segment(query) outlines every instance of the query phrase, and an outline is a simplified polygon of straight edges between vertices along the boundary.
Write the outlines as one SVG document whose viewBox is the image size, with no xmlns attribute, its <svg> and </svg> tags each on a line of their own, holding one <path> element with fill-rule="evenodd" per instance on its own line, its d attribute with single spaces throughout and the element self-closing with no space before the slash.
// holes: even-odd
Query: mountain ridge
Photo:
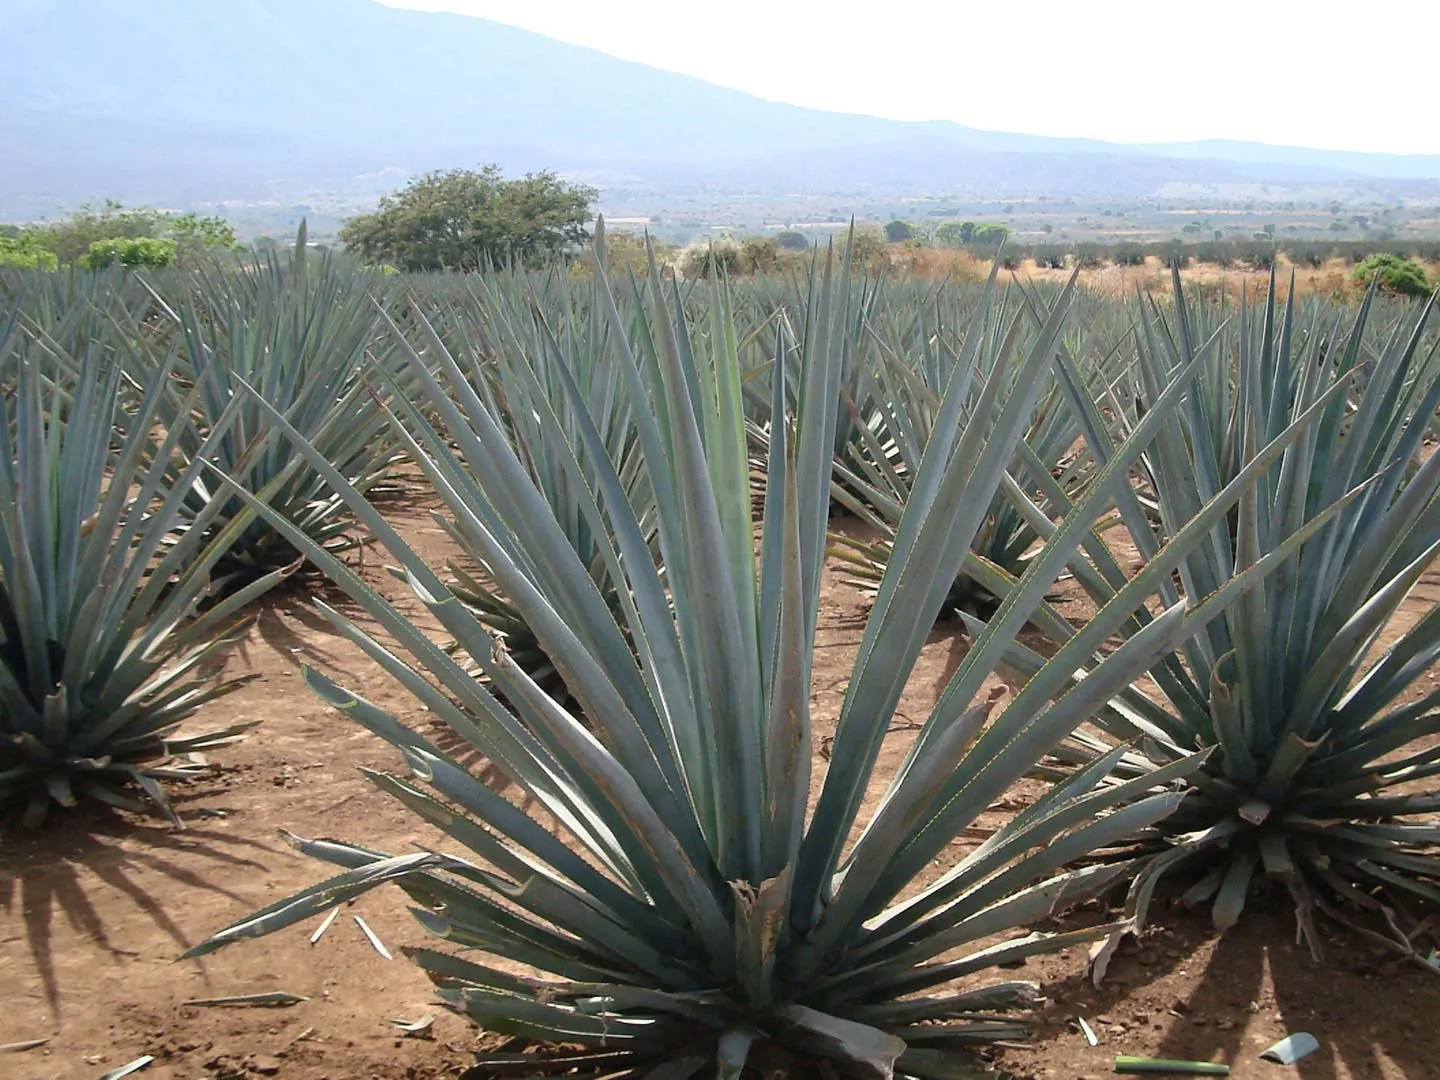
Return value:
<svg viewBox="0 0 1440 1080">
<path fill-rule="evenodd" d="M 283 178 L 322 185 L 352 173 L 399 167 L 410 172 L 493 160 L 509 168 L 620 172 L 659 182 L 716 182 L 840 189 L 859 184 L 946 185 L 963 190 L 1063 194 L 1072 177 L 1078 191 L 1138 194 L 1169 184 L 1440 180 L 1440 155 L 1382 155 L 1219 141 L 1143 146 L 979 130 L 946 121 L 898 121 L 784 105 L 476 17 L 390 8 L 370 0 L 54 0 L 12 0 L 0 20 L 10 59 L 0 73 L 0 210 L 17 199 L 153 198 L 254 195 Z"/>
</svg>

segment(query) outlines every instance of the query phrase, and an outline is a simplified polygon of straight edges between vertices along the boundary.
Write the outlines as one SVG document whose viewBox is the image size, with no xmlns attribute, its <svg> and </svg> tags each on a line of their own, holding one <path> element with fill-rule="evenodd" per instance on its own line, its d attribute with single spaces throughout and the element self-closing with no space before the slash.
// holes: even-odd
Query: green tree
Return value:
<svg viewBox="0 0 1440 1080">
<path fill-rule="evenodd" d="M 778 247 L 785 250 L 804 250 L 810 248 L 810 240 L 804 233 L 793 230 L 785 230 L 776 235 L 775 240 Z"/>
<path fill-rule="evenodd" d="M 1010 234 L 1010 229 L 1003 224 L 977 224 L 973 230 L 970 243 L 980 247 L 997 247 L 1005 241 Z"/>
<path fill-rule="evenodd" d="M 919 234 L 916 226 L 909 222 L 899 219 L 893 219 L 884 225 L 884 230 L 887 242 L 892 243 L 898 243 L 917 239 Z"/>
<path fill-rule="evenodd" d="M 1423 267 L 1414 261 L 1389 253 L 1378 253 L 1367 258 L 1356 265 L 1353 274 L 1354 280 L 1365 285 L 1377 277 L 1380 289 L 1397 295 L 1421 298 L 1429 295 L 1432 289 Z"/>
<path fill-rule="evenodd" d="M 233 250 L 237 245 L 233 227 L 222 218 L 211 216 L 202 218 L 191 211 L 168 219 L 165 223 L 165 231 L 176 243 L 181 258 L 207 250 Z"/>
<path fill-rule="evenodd" d="M 955 222 L 951 221 L 940 225 L 935 232 L 935 237 L 938 242 L 945 246 L 955 247 L 968 245 L 973 238 L 977 226 L 973 221 Z"/>
<path fill-rule="evenodd" d="M 544 262 L 587 238 L 586 226 L 593 217 L 591 203 L 599 196 L 595 188 L 563 182 L 550 172 L 531 173 L 519 179 L 505 180 L 498 165 L 489 165 L 477 171 L 459 169 L 427 173 L 396 194 L 384 197 L 377 212 L 351 219 L 340 231 L 340 240 L 370 263 L 389 263 L 411 271 L 450 269 L 473 270 L 512 258 L 530 266 Z"/>
</svg>

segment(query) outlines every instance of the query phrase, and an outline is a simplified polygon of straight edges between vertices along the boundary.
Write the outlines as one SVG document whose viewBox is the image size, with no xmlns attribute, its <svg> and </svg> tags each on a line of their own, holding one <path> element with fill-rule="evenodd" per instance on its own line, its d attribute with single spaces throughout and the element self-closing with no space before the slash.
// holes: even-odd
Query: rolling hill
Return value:
<svg viewBox="0 0 1440 1080">
<path fill-rule="evenodd" d="M 62 203 L 103 196 L 153 200 L 262 197 L 278 184 L 323 186 L 389 167 L 412 171 L 495 160 L 508 167 L 633 176 L 655 184 L 705 182 L 774 190 L 844 190 L 855 185 L 934 186 L 999 194 L 1143 194 L 1167 184 L 1320 183 L 1363 177 L 1399 182 L 1440 178 L 1440 158 L 1337 153 L 1239 143 L 1201 143 L 1143 147 L 982 131 L 944 122 L 908 123 L 805 109 L 768 101 L 481 19 L 394 9 L 365 0 L 9 0 L 0 13 L 6 60 L 0 75 L 0 214 L 17 204 Z"/>
</svg>

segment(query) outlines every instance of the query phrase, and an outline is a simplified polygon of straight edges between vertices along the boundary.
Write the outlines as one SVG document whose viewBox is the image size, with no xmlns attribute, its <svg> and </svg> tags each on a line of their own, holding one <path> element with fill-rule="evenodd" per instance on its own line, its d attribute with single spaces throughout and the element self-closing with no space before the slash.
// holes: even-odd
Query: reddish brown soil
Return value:
<svg viewBox="0 0 1440 1080">
<path fill-rule="evenodd" d="M 49 1037 L 45 1047 L 0 1056 L 0 1077 L 10 1080 L 90 1080 L 145 1053 L 157 1058 L 138 1080 L 218 1080 L 276 1076 L 292 1080 L 425 1080 L 459 1075 L 478 1039 L 473 1027 L 436 1007 L 429 983 L 398 951 L 425 938 L 397 889 L 380 890 L 347 907 L 316 946 L 306 944 L 310 926 L 226 949 L 199 961 L 175 963 L 178 953 L 234 919 L 325 876 L 328 868 L 287 848 L 276 832 L 342 837 L 395 853 L 440 839 L 362 779 L 355 767 L 396 768 L 392 749 L 325 707 L 302 687 L 298 664 L 311 663 L 415 725 L 427 725 L 427 715 L 293 592 L 263 601 L 254 629 L 226 662 L 226 674 L 255 673 L 261 678 L 190 721 L 194 729 L 254 718 L 265 722 L 249 740 L 220 754 L 218 774 L 174 792 L 188 827 L 179 833 L 147 820 L 89 808 L 54 818 L 39 834 L 0 833 L 0 1044 Z M 1023 1077 L 1073 1078 L 1111 1074 L 1115 1053 L 1225 1060 L 1238 1078 L 1339 1080 L 1440 1077 L 1440 977 L 1390 963 L 1353 940 L 1334 939 L 1328 965 L 1316 965 L 1296 942 L 1286 903 L 1257 903 L 1241 926 L 1217 943 L 1201 917 L 1163 913 L 1142 942 L 1121 952 L 1101 990 L 1088 985 L 1080 951 L 1041 959 L 1005 976 L 1042 980 L 1050 997 L 1030 1047 L 1003 1051 L 1001 1065 Z M 864 620 L 864 601 L 853 589 L 832 580 L 824 592 L 815 679 L 818 752 L 823 755 Z M 879 770 L 883 781 L 898 762 L 930 702 L 963 655 L 964 638 L 943 629 L 936 632 L 913 677 Z M 1296 1069 L 1258 1062 L 1257 1052 L 1286 1031 L 1315 1032 L 1324 1048 Z M 422 506 L 396 503 L 386 511 L 425 555 L 443 558 L 446 542 Z M 189 1000 L 283 990 L 309 1000 L 280 1008 L 193 1006 Z M 1024 783 L 981 822 L 992 827 L 1035 790 Z M 405 595 L 370 554 L 365 576 L 393 598 Z M 405 1037 L 390 1020 L 437 1017 L 424 1037 Z M 353 920 L 361 914 L 396 957 L 382 959 Z M 1084 1015 L 1103 1041 L 1091 1049 L 1072 1024 Z M 1428 605 L 1436 596 L 1429 582 L 1411 603 Z"/>
</svg>

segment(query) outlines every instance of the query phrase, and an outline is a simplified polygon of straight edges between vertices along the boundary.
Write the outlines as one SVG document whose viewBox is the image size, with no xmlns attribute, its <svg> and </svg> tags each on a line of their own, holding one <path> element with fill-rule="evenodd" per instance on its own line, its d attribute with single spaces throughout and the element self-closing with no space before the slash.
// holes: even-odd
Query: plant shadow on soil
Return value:
<svg viewBox="0 0 1440 1080">
<path fill-rule="evenodd" d="M 117 944 L 81 879 L 82 870 L 128 901 L 174 943 L 176 955 L 195 944 L 171 915 L 170 902 L 184 903 L 189 891 L 205 891 L 244 905 L 248 900 L 222 884 L 222 874 L 203 875 L 175 861 L 176 854 L 193 861 L 197 856 L 227 874 L 264 874 L 271 868 L 262 858 L 280 852 L 279 845 L 201 826 L 178 829 L 158 821 L 152 825 L 97 803 L 87 802 L 72 810 L 53 809 L 44 829 L 27 831 L 14 822 L 0 822 L 0 847 L 8 853 L 0 866 L 0 909 L 14 924 L 23 924 L 26 941 L 51 1015 L 59 1022 L 62 993 L 53 953 L 54 920 L 64 917 L 75 931 L 113 959 L 140 955 Z M 188 804 L 203 800 L 206 814 L 217 816 L 225 811 L 213 805 L 216 792 L 212 783 L 173 784 L 167 794 L 182 819 Z M 138 879 L 158 875 L 165 880 L 167 899 Z"/>
<path fill-rule="evenodd" d="M 1239 924 L 1217 936 L 1207 910 L 1168 909 L 1158 896 L 1150 922 L 1140 939 L 1125 940 L 1098 989 L 1085 971 L 1045 978 L 1042 989 L 1049 1003 L 1031 1044 L 1039 1062 L 1056 1060 L 1062 1043 L 1082 1047 L 1065 1055 L 1095 1071 L 1109 1071 L 1116 1054 L 1228 1063 L 1235 1078 L 1293 1075 L 1302 1080 L 1344 1080 L 1397 1075 L 1419 1078 L 1435 1076 L 1440 1056 L 1440 1032 L 1424 1020 L 1440 1008 L 1440 978 L 1377 951 L 1334 922 L 1319 921 L 1325 958 L 1317 962 L 1296 938 L 1294 914 L 1287 896 L 1277 886 L 1253 898 Z M 1288 1069 L 1261 1060 L 1258 1053 L 1284 1036 L 1306 1031 L 1316 1036 L 1321 1048 Z M 1078 1032 L 1077 1017 L 1085 1017 L 1102 1039 L 1099 1048 L 1087 1048 Z M 1022 1064 L 1030 1053 L 1020 1050 L 1013 1063 Z"/>
</svg>

